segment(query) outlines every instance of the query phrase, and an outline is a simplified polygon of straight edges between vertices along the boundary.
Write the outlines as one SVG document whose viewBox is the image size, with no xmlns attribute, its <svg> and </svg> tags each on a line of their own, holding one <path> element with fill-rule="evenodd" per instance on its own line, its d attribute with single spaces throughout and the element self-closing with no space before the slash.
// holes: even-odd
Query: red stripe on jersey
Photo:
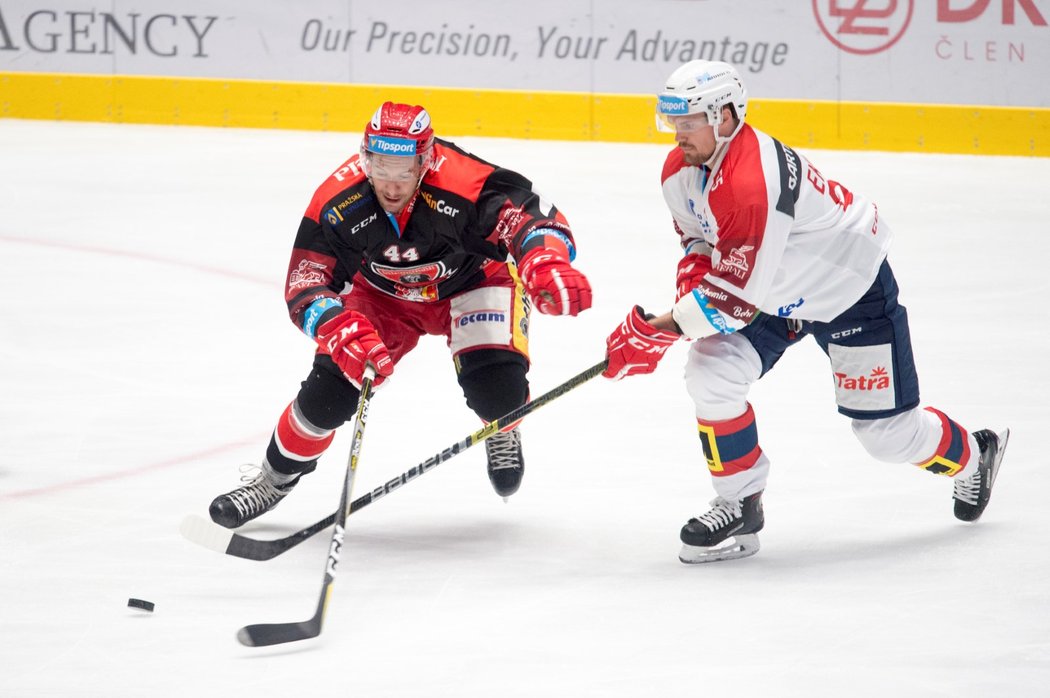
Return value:
<svg viewBox="0 0 1050 698">
<path fill-rule="evenodd" d="M 682 169 L 690 166 L 685 163 L 683 153 L 680 148 L 675 148 L 666 157 L 661 176 L 661 183 L 663 184 L 669 178 Z"/>
<path fill-rule="evenodd" d="M 753 129 L 745 124 L 734 140 L 717 173 L 713 175 L 709 204 L 718 226 L 718 249 L 721 254 L 720 264 L 713 269 L 712 274 L 740 288 L 746 285 L 754 268 L 758 252 L 763 242 L 769 207 L 769 195 L 762 166 L 761 155 L 758 139 Z"/>
<path fill-rule="evenodd" d="M 495 169 L 493 166 L 467 154 L 459 152 L 436 141 L 434 147 L 434 166 L 424 177 L 424 183 L 456 194 L 472 202 L 476 202 L 487 179 Z"/>
<path fill-rule="evenodd" d="M 365 178 L 359 162 L 360 154 L 355 154 L 347 160 L 328 178 L 317 189 L 304 215 L 314 221 L 319 222 L 322 207 L 338 193 L 355 185 Z"/>
</svg>

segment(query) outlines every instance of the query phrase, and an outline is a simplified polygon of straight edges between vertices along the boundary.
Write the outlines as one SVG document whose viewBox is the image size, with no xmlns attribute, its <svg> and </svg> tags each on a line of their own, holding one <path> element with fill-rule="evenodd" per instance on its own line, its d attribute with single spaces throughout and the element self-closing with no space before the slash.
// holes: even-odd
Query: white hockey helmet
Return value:
<svg viewBox="0 0 1050 698">
<path fill-rule="evenodd" d="M 667 79 L 663 91 L 658 95 L 657 110 L 657 128 L 662 131 L 674 132 L 676 128 L 671 117 L 705 113 L 708 123 L 713 126 L 716 140 L 720 142 L 732 140 L 745 121 L 748 98 L 747 90 L 736 69 L 728 63 L 708 60 L 693 60 L 677 68 Z M 722 121 L 722 109 L 727 105 L 732 106 L 739 122 L 734 132 L 727 137 L 718 136 L 718 131 Z"/>
</svg>

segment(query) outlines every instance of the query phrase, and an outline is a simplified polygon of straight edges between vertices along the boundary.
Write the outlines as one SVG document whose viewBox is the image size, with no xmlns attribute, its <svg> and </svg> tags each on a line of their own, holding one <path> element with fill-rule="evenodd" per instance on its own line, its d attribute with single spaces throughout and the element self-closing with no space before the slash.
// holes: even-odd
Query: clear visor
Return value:
<svg viewBox="0 0 1050 698">
<path fill-rule="evenodd" d="M 398 156 L 382 154 L 376 154 L 369 151 L 364 151 L 362 159 L 363 171 L 368 178 L 399 182 L 415 182 L 419 180 L 421 171 L 420 158 L 414 155 L 408 156 Z"/>
<path fill-rule="evenodd" d="M 678 132 L 685 133 L 694 132 L 708 125 L 708 119 L 706 113 L 700 113 L 680 115 L 667 114 L 659 112 L 657 114 L 657 129 L 664 132 Z"/>
</svg>

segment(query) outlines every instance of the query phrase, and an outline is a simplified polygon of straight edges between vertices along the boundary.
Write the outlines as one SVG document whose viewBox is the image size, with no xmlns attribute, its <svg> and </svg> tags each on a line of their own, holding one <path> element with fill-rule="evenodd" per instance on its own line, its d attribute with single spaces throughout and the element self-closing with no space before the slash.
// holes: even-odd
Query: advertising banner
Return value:
<svg viewBox="0 0 1050 698">
<path fill-rule="evenodd" d="M 698 57 L 728 61 L 740 68 L 754 95 L 769 98 L 935 104 L 1050 107 L 1050 0 L 635 0 L 467 0 L 378 2 L 359 0 L 110 0 L 0 0 L 0 72 L 24 72 L 274 80 L 298 82 L 631 94 L 653 94 L 675 66 Z"/>
</svg>

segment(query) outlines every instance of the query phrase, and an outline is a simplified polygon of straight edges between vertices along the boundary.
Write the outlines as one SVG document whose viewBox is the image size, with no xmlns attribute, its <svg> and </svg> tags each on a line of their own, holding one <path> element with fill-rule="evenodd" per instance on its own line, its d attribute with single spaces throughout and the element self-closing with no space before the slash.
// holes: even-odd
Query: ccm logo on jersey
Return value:
<svg viewBox="0 0 1050 698">
<path fill-rule="evenodd" d="M 353 226 L 350 231 L 350 234 L 353 235 L 357 233 L 365 227 L 376 221 L 378 217 L 378 213 L 372 213 L 369 217 L 358 223 Z"/>
<path fill-rule="evenodd" d="M 833 339 L 839 339 L 847 337 L 854 335 L 859 334 L 863 331 L 862 327 L 855 327 L 848 329 L 832 333 L 831 333 L 830 337 Z"/>
</svg>

